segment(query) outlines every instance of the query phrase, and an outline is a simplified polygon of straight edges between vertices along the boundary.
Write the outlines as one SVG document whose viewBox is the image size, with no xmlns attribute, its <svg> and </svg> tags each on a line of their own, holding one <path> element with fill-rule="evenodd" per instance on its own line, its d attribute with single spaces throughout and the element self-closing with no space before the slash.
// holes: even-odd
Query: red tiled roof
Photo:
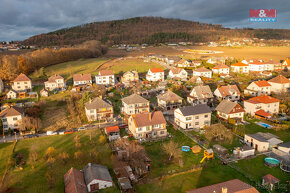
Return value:
<svg viewBox="0 0 290 193">
<path fill-rule="evenodd" d="M 287 66 L 290 66 L 290 59 L 285 59 L 282 64 L 285 62 L 286 62 Z"/>
<path fill-rule="evenodd" d="M 266 174 L 268 175 L 263 176 L 263 178 L 266 184 L 267 183 L 274 184 L 280 182 L 280 180 L 270 174 Z"/>
<path fill-rule="evenodd" d="M 210 72 L 210 70 L 204 67 L 203 67 L 196 69 L 195 72 Z"/>
<path fill-rule="evenodd" d="M 189 193 L 214 193 L 212 192 L 218 193 L 222 193 L 222 188 L 227 188 L 227 192 L 230 193 L 259 193 L 255 188 L 250 185 L 243 182 L 237 179 L 233 179 L 235 180 L 231 180 L 224 182 L 200 188 L 188 191 L 186 192 Z"/>
<path fill-rule="evenodd" d="M 114 126 L 110 127 L 106 127 L 105 129 L 106 133 L 117 132 L 121 131 L 120 130 L 118 126 Z"/>
<path fill-rule="evenodd" d="M 174 68 L 170 70 L 173 72 L 171 73 L 175 74 L 179 74 L 183 69 L 179 68 Z"/>
<path fill-rule="evenodd" d="M 237 63 L 230 65 L 232 66 L 248 66 L 250 65 L 243 63 L 239 62 Z"/>
<path fill-rule="evenodd" d="M 264 104 L 279 102 L 281 101 L 277 99 L 267 95 L 262 95 L 255 97 L 251 98 L 248 100 L 245 101 L 256 104 L 259 103 L 266 103 Z"/>
<path fill-rule="evenodd" d="M 223 64 L 219 64 L 217 65 L 212 69 L 220 69 L 229 68 L 227 65 Z"/>
<path fill-rule="evenodd" d="M 155 111 L 157 112 L 141 113 L 133 115 L 132 116 L 135 123 L 136 127 L 140 127 L 152 125 L 161 124 L 166 124 L 166 121 L 161 111 Z"/>
<path fill-rule="evenodd" d="M 91 75 L 92 74 L 74 74 L 73 77 L 73 81 L 88 81 L 92 80 Z"/>
<path fill-rule="evenodd" d="M 102 70 L 98 73 L 102 76 L 105 76 L 114 75 L 113 71 L 111 70 Z"/>
<path fill-rule="evenodd" d="M 23 81 L 31 81 L 30 78 L 28 78 L 25 74 L 21 73 L 15 80 L 14 78 L 14 82 Z"/>
<path fill-rule="evenodd" d="M 150 68 L 150 71 L 153 73 L 157 73 L 164 72 L 162 68 Z"/>
<path fill-rule="evenodd" d="M 264 62 L 254 61 L 248 64 L 260 65 L 264 65 L 265 63 Z"/>
<path fill-rule="evenodd" d="M 240 92 L 237 86 L 235 85 L 228 85 L 226 86 L 222 86 L 218 88 L 218 89 L 220 93 L 223 97 L 230 96 L 231 96 L 231 90 L 233 93 L 233 91 L 237 92 L 238 96 L 240 93 Z"/>
<path fill-rule="evenodd" d="M 271 115 L 271 114 L 266 112 L 262 109 L 259 110 L 254 113 L 259 116 L 266 117 L 272 116 Z"/>
<path fill-rule="evenodd" d="M 84 178 L 83 172 L 80 171 L 74 168 L 71 168 L 64 176 L 65 193 L 87 193 L 87 188 L 85 183 Z"/>
<path fill-rule="evenodd" d="M 290 83 L 290 80 L 285 77 L 281 75 L 278 76 L 273 78 L 268 81 L 269 82 L 277 83 L 282 84 Z"/>
<path fill-rule="evenodd" d="M 7 107 L 7 108 L 1 111 L 0 113 L 0 117 L 6 117 L 13 116 L 22 115 L 24 111 L 22 111 L 24 110 L 18 107 Z"/>
<path fill-rule="evenodd" d="M 263 80 L 261 81 L 254 81 L 255 84 L 259 87 L 264 87 L 271 86 L 267 81 Z"/>
<path fill-rule="evenodd" d="M 63 77 L 59 75 L 54 75 L 50 77 L 49 77 L 47 82 L 56 82 L 57 79 L 63 79 Z"/>
</svg>

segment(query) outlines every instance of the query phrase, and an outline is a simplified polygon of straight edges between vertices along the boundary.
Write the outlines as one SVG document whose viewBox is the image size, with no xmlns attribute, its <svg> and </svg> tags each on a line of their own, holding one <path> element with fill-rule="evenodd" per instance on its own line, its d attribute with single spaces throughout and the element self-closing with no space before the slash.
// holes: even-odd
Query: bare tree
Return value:
<svg viewBox="0 0 290 193">
<path fill-rule="evenodd" d="M 217 124 L 212 125 L 206 128 L 205 131 L 205 137 L 206 137 L 208 141 L 221 141 L 232 142 L 233 138 L 233 136 L 232 132 L 228 129 L 222 124 L 221 123 L 217 123 Z"/>
<path fill-rule="evenodd" d="M 162 145 L 164 150 L 169 156 L 168 160 L 169 159 L 170 161 L 173 157 L 175 160 L 179 160 L 181 157 L 181 151 L 178 144 L 172 141 L 167 142 L 169 143 L 163 143 L 163 145 Z"/>
</svg>

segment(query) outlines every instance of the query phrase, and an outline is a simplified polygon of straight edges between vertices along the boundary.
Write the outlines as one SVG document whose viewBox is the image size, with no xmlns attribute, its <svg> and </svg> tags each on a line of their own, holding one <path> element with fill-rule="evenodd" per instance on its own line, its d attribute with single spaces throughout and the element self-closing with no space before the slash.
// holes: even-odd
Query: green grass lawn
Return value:
<svg viewBox="0 0 290 193">
<path fill-rule="evenodd" d="M 276 131 L 272 129 L 268 129 L 260 126 L 254 123 L 254 122 L 258 122 L 262 120 L 258 120 L 254 119 L 255 120 L 246 120 L 251 124 L 245 125 L 245 133 L 247 134 L 251 134 L 259 132 L 268 132 L 273 134 L 279 137 L 282 141 L 287 142 L 290 140 L 290 133 L 289 129 L 285 130 Z"/>
<path fill-rule="evenodd" d="M 32 139 L 20 140 L 16 145 L 14 154 L 22 153 L 24 156 L 25 164 L 22 171 L 16 167 L 9 170 L 9 178 L 6 183 L 8 183 L 9 187 L 14 192 L 46 192 L 63 192 L 64 188 L 63 176 L 72 166 L 78 169 L 82 169 L 88 162 L 106 165 L 112 170 L 111 159 L 111 151 L 108 144 L 100 144 L 98 141 L 100 134 L 100 130 L 89 130 L 71 134 L 56 136 L 50 136 Z M 50 169 L 44 157 L 45 152 L 48 147 L 54 147 L 58 154 L 62 152 L 67 152 L 70 157 L 66 164 L 62 163 L 57 157 L 53 165 L 54 183 L 50 189 L 46 178 L 46 174 Z M 84 153 L 81 159 L 77 159 L 74 157 L 74 153 L 79 150 L 74 146 L 74 138 L 77 134 L 80 138 L 80 143 L 83 145 L 78 149 Z M 29 153 L 33 145 L 37 149 L 38 157 L 36 163 L 29 159 Z M 99 154 L 94 158 L 89 157 L 88 155 L 91 151 Z M 118 192 L 116 187 L 103 191 L 106 192 Z M 92 132 L 92 143 L 90 142 L 89 137 L 90 136 L 89 132 Z M 2 160 L 5 159 L 1 157 L 0 167 L 2 168 Z M 2 152 L 1 148 L 0 152 Z"/>
<path fill-rule="evenodd" d="M 149 174 L 150 179 L 151 178 L 155 178 L 160 176 L 165 175 L 172 171 L 179 172 L 191 169 L 194 166 L 198 165 L 200 160 L 203 158 L 203 152 L 196 154 L 192 153 L 191 151 L 189 152 L 182 152 L 182 154 L 184 165 L 183 167 L 180 167 L 179 164 L 168 160 L 168 155 L 164 152 L 162 148 L 162 144 L 167 142 L 170 140 L 172 140 L 177 143 L 180 147 L 184 145 L 187 145 L 191 147 L 196 144 L 192 141 L 192 140 L 185 136 L 184 134 L 177 130 L 175 130 L 170 126 L 166 128 L 168 129 L 168 131 L 173 135 L 173 139 L 168 139 L 164 141 L 155 142 L 151 143 L 145 143 L 145 149 L 149 156 L 152 161 L 151 166 L 151 170 Z"/>
<path fill-rule="evenodd" d="M 189 190 L 194 189 L 201 187 L 218 183 L 237 178 L 243 181 L 247 182 L 247 179 L 228 166 L 222 165 L 216 160 L 208 162 L 204 168 L 200 171 L 193 172 L 179 175 L 167 178 L 163 180 L 157 180 L 156 182 L 145 184 L 141 184 L 137 186 L 137 191 L 140 193 L 154 193 L 163 192 L 170 193 L 185 192 Z"/>
<path fill-rule="evenodd" d="M 45 75 L 49 77 L 50 76 L 56 74 L 58 74 L 62 76 L 67 80 L 71 78 L 72 78 L 73 74 L 80 73 L 91 73 L 92 75 L 96 75 L 97 73 L 97 67 L 110 59 L 104 58 L 91 58 L 89 59 L 81 59 L 79 60 L 62 63 L 46 67 L 44 70 Z M 31 79 L 36 79 L 37 77 L 37 73 L 35 72 L 30 75 Z"/>
<path fill-rule="evenodd" d="M 237 165 L 236 163 L 235 165 L 241 168 L 255 179 L 257 183 L 261 183 L 263 175 L 270 174 L 274 176 L 280 180 L 280 184 L 284 187 L 286 183 L 286 181 L 289 181 L 290 177 L 290 176 L 288 173 L 284 172 L 278 167 L 274 168 L 270 168 L 264 165 L 264 158 L 267 156 L 258 156 L 258 157 L 251 159 L 247 159 L 238 161 Z M 281 191 L 278 192 L 282 192 L 282 189 Z"/>
<path fill-rule="evenodd" d="M 11 154 L 13 146 L 13 143 L 3 143 L 5 144 L 0 144 L 0 176 L 2 177 L 4 170 L 6 166 L 7 161 L 9 157 L 7 157 Z"/>
<path fill-rule="evenodd" d="M 120 73 L 121 71 L 124 72 L 132 70 L 135 70 L 139 72 L 140 73 L 146 72 L 150 69 L 148 68 L 160 68 L 165 69 L 164 67 L 159 64 L 155 63 L 151 63 L 145 62 L 141 59 L 128 59 L 124 60 L 120 60 L 111 63 L 109 69 L 113 70 L 116 74 Z"/>
</svg>

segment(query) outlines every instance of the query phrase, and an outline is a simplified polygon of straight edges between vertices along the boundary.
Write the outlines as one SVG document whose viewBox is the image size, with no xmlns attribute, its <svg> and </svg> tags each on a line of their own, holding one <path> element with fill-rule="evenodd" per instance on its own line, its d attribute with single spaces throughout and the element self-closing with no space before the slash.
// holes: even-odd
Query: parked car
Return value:
<svg viewBox="0 0 290 193">
<path fill-rule="evenodd" d="M 75 131 L 75 129 L 68 129 L 66 130 L 65 130 L 64 134 L 68 134 L 76 132 Z"/>
<path fill-rule="evenodd" d="M 47 133 L 45 134 L 50 135 L 57 135 L 59 133 L 52 131 L 47 131 Z"/>
<path fill-rule="evenodd" d="M 59 131 L 58 134 L 60 135 L 64 135 L 65 133 L 65 131 Z"/>
<path fill-rule="evenodd" d="M 39 137 L 37 134 L 28 134 L 23 136 L 24 139 L 28 138 Z"/>
<path fill-rule="evenodd" d="M 79 130 L 77 131 L 82 131 L 87 129 L 83 127 L 81 127 L 77 129 Z"/>
<path fill-rule="evenodd" d="M 120 129 L 125 128 L 129 127 L 128 126 L 127 124 L 120 124 L 119 127 Z"/>
</svg>

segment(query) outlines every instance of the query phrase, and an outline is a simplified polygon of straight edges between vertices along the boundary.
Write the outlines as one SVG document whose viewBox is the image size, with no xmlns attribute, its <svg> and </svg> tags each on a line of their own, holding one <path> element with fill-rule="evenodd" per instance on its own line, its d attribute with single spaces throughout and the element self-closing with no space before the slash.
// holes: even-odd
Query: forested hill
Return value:
<svg viewBox="0 0 290 193">
<path fill-rule="evenodd" d="M 88 40 L 99 40 L 103 43 L 119 44 L 122 43 L 160 43 L 171 42 L 186 41 L 201 42 L 221 40 L 237 37 L 241 38 L 246 37 L 270 39 L 290 39 L 290 30 L 274 29 L 233 29 L 225 28 L 221 25 L 215 25 L 190 21 L 177 19 L 172 19 L 157 17 L 137 17 L 128 19 L 90 23 L 74 27 L 62 29 L 45 34 L 36 35 L 24 41 L 24 44 L 29 45 L 47 46 L 58 45 L 72 45 L 81 43 Z"/>
</svg>

